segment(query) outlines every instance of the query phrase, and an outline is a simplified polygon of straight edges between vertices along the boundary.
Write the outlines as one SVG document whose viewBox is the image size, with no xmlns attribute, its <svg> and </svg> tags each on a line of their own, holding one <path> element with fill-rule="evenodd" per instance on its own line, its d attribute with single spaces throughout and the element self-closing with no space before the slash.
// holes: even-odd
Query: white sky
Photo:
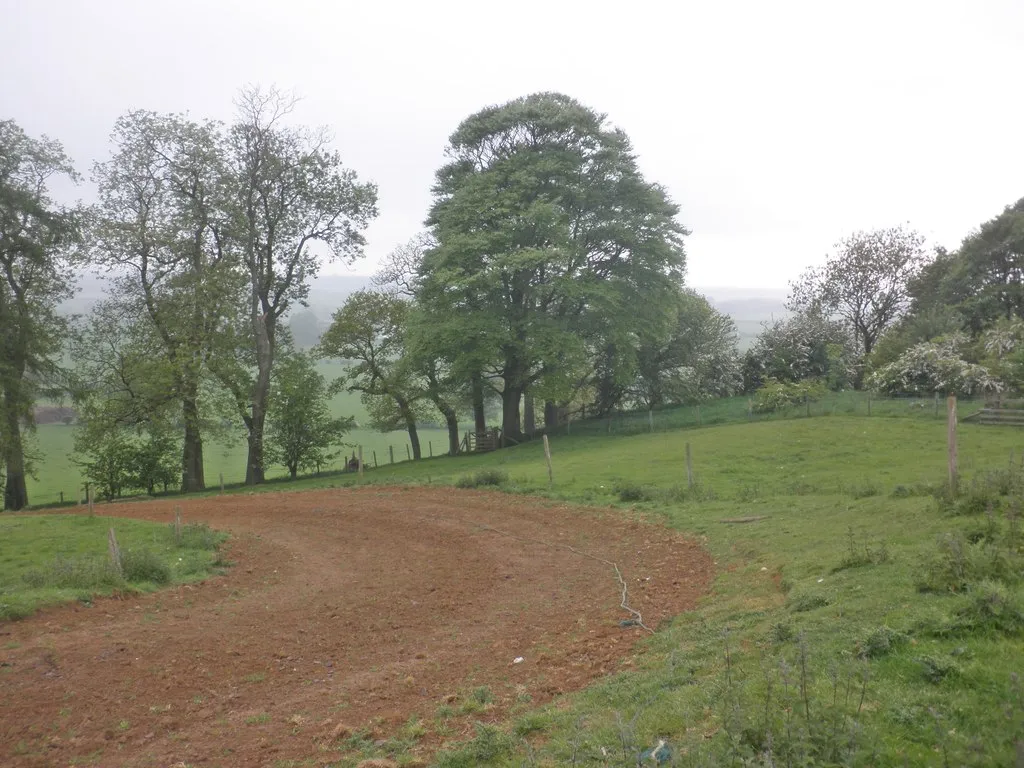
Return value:
<svg viewBox="0 0 1024 768">
<path fill-rule="evenodd" d="M 369 231 L 368 258 L 343 272 L 371 273 L 377 259 L 418 231 L 430 201 L 429 189 L 448 136 L 462 119 L 482 107 L 541 90 L 560 90 L 605 113 L 631 136 L 647 178 L 664 184 L 682 208 L 681 221 L 694 232 L 688 240 L 689 282 L 698 286 L 781 287 L 850 231 L 908 222 L 935 243 L 955 247 L 970 229 L 1024 195 L 1024 0 L 832 0 L 682 0 L 675 2 L 448 1 L 152 0 L 0 0 L 0 118 L 13 117 L 28 131 L 60 138 L 83 171 L 110 151 L 107 138 L 116 116 L 132 108 L 188 112 L 197 117 L 231 118 L 233 94 L 245 83 L 272 84 L 303 96 L 296 119 L 332 127 L 347 165 L 380 185 L 380 216 Z"/>
</svg>

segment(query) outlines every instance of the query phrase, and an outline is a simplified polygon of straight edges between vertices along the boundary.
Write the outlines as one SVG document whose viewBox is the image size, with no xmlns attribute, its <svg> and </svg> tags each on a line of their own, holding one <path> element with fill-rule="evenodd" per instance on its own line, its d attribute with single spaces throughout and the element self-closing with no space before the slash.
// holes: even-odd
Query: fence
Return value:
<svg viewBox="0 0 1024 768">
<path fill-rule="evenodd" d="M 667 407 L 662 409 L 617 412 L 609 416 L 569 422 L 555 428 L 538 430 L 537 435 L 602 437 L 684 429 L 726 424 L 827 416 L 851 416 L 881 418 L 913 418 L 943 421 L 947 418 L 945 396 L 912 394 L 882 397 L 871 393 L 850 391 L 827 394 L 824 398 L 800 403 L 772 412 L 754 411 L 752 399 L 745 396 L 708 401 L 697 405 Z M 63 491 L 29 489 L 32 507 L 67 505 L 86 502 L 86 488 L 71 481 Z M 388 451 L 363 449 L 364 467 L 369 471 L 385 465 L 403 463 L 411 460 L 411 450 L 407 442 L 388 445 Z M 985 404 L 982 399 L 965 398 L 958 401 L 959 418 L 962 422 L 980 413 Z M 447 454 L 447 441 L 442 445 L 435 445 L 437 440 L 421 440 L 423 459 Z M 318 475 L 327 476 L 341 473 L 352 453 L 348 452 Z M 224 483 L 222 475 L 219 483 L 226 489 L 242 487 L 240 482 Z M 217 491 L 217 477 L 208 477 L 208 491 Z M 273 477 L 267 484 L 288 483 L 287 477 Z"/>
</svg>

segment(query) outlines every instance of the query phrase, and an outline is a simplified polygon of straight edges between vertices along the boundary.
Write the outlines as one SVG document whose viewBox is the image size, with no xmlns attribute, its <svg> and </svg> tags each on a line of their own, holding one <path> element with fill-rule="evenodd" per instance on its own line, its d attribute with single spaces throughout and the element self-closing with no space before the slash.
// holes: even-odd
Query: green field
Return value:
<svg viewBox="0 0 1024 768">
<path fill-rule="evenodd" d="M 74 427 L 61 424 L 39 425 L 34 440 L 38 457 L 36 479 L 29 478 L 29 501 L 36 506 L 60 502 L 62 492 L 65 501 L 75 500 L 77 494 L 84 494 L 84 479 L 81 470 L 73 461 Z M 238 430 L 237 439 L 229 443 L 207 442 L 204 448 L 206 479 L 209 487 L 216 487 L 222 472 L 226 484 L 244 482 L 247 450 L 244 430 Z M 392 450 L 395 462 L 406 461 L 409 449 L 409 435 L 404 431 L 384 433 L 362 427 L 347 433 L 345 450 L 349 457 L 356 446 L 363 445 L 364 461 L 372 465 L 375 453 L 378 464 L 389 463 Z M 341 392 L 331 400 L 331 412 L 337 416 L 353 416 L 361 426 L 367 422 L 366 411 L 357 393 Z M 423 456 L 430 456 L 431 449 L 437 456 L 448 449 L 447 430 L 425 427 L 419 433 Z M 330 381 L 343 373 L 343 365 L 334 361 L 319 361 L 318 368 Z M 268 478 L 283 477 L 287 474 L 283 467 L 271 467 L 268 472 Z M 344 465 L 345 456 L 340 457 L 324 471 L 340 470 Z"/>
<path fill-rule="evenodd" d="M 60 515 L 31 516 L 25 515 L 0 516 L 0 539 L 5 543 L 0 552 L 0 621 L 26 616 L 40 607 L 72 600 L 88 602 L 96 595 L 107 595 L 116 592 L 149 591 L 169 584 L 196 581 L 208 575 L 218 564 L 217 547 L 225 537 L 200 525 L 183 526 L 180 538 L 169 525 L 118 518 Z M 108 532 L 113 526 L 124 560 L 122 574 L 113 571 L 108 552 Z"/>
<path fill-rule="evenodd" d="M 367 473 L 367 483 L 481 483 L 498 480 L 506 492 L 537 494 L 590 504 L 635 507 L 674 528 L 702 537 L 718 563 L 718 580 L 700 609 L 659 628 L 632 669 L 539 711 L 524 704 L 519 715 L 496 730 L 485 726 L 464 749 L 441 753 L 440 766 L 578 764 L 633 766 L 640 751 L 662 738 L 673 747 L 676 765 L 1009 765 L 1024 734 L 1024 692 L 1016 675 L 1024 673 L 1024 591 L 1019 513 L 1023 490 L 1024 434 L 1012 428 L 961 425 L 958 442 L 963 476 L 960 506 L 940 502 L 946 482 L 946 426 L 930 419 L 836 417 L 722 426 L 649 435 L 562 437 L 552 441 L 554 484 L 550 491 L 541 446 L 535 443 L 483 456 L 438 459 Z M 298 488 L 349 483 L 350 477 L 300 481 Z M 687 488 L 685 443 L 691 446 L 696 488 Z"/>
<path fill-rule="evenodd" d="M 1024 432 L 962 423 L 958 438 L 961 478 L 958 500 L 947 499 L 946 424 L 914 407 L 915 418 L 847 416 L 777 419 L 637 434 L 595 432 L 552 438 L 553 483 L 550 487 L 540 441 L 489 454 L 411 462 L 366 472 L 363 483 L 482 486 L 607 507 L 631 508 L 675 529 L 700 537 L 715 559 L 718 578 L 699 608 L 664 624 L 623 671 L 539 710 L 524 699 L 509 721 L 478 726 L 476 737 L 437 756 L 439 766 L 597 765 L 634 766 L 641 751 L 665 740 L 675 765 L 1010 765 L 1024 734 L 1024 588 L 1024 543 L 1020 514 L 1024 500 Z M 371 756 L 402 760 L 400 743 L 362 743 L 340 766 Z M 353 485 L 357 477 L 340 475 L 298 480 L 294 489 Z M 425 727 L 444 734 L 449 708 L 441 707 Z M 685 459 L 689 443 L 695 482 L 688 483 Z"/>
</svg>

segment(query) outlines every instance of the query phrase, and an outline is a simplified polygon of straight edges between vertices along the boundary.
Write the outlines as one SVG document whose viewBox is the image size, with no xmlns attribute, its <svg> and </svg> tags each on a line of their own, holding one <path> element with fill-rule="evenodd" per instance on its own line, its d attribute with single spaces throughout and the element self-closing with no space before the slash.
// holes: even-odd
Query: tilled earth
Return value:
<svg viewBox="0 0 1024 768">
<path fill-rule="evenodd" d="M 26 620 L 0 624 L 0 766 L 270 766 L 307 758 L 313 766 L 331 764 L 345 735 L 361 729 L 379 739 L 398 731 L 413 715 L 430 720 L 446 702 L 455 711 L 471 690 L 487 685 L 496 699 L 482 718 L 497 719 L 518 699 L 540 704 L 628 664 L 635 642 L 647 634 L 642 627 L 621 625 L 632 616 L 620 606 L 622 587 L 610 562 L 618 565 L 632 605 L 649 627 L 692 607 L 711 582 L 712 562 L 697 543 L 667 529 L 633 520 L 623 513 L 576 508 L 535 499 L 472 491 L 370 488 L 289 493 L 268 493 L 103 506 L 102 514 L 168 522 L 180 504 L 187 522 L 203 522 L 232 534 L 225 555 L 234 564 L 223 576 L 157 593 L 48 610 Z M 430 732 L 417 748 L 424 759 L 440 745 Z"/>
</svg>

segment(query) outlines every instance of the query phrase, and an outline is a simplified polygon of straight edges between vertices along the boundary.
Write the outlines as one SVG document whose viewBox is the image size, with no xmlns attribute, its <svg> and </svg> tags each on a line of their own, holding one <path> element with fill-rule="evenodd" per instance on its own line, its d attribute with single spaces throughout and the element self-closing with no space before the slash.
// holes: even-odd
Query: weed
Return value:
<svg viewBox="0 0 1024 768">
<path fill-rule="evenodd" d="M 915 660 L 920 667 L 923 677 L 929 682 L 933 684 L 937 684 L 950 677 L 958 676 L 961 672 L 960 667 L 953 660 L 937 656 L 926 655 L 919 657 Z"/>
<path fill-rule="evenodd" d="M 258 672 L 247 675 L 243 678 L 245 682 L 250 683 L 259 683 L 264 681 L 266 677 L 265 673 L 261 672 Z"/>
<path fill-rule="evenodd" d="M 781 621 L 773 624 L 769 635 L 772 642 L 778 644 L 784 643 L 790 640 L 794 635 L 794 631 L 790 622 Z"/>
<path fill-rule="evenodd" d="M 162 585 L 170 582 L 172 574 L 169 564 L 152 550 L 147 548 L 135 548 L 122 551 L 122 567 L 125 579 L 130 582 L 149 582 Z"/>
<path fill-rule="evenodd" d="M 885 541 L 880 539 L 876 547 L 872 547 L 866 537 L 858 544 L 853 527 L 849 526 L 847 537 L 848 546 L 846 554 L 838 566 L 834 568 L 832 572 L 837 572 L 845 569 L 885 563 L 889 561 L 889 552 Z"/>
<path fill-rule="evenodd" d="M 466 475 L 459 478 L 455 481 L 455 487 L 462 489 L 468 489 L 492 486 L 502 486 L 509 482 L 509 476 L 506 471 L 498 469 L 487 469 L 478 471 L 472 475 Z"/>
<path fill-rule="evenodd" d="M 788 603 L 792 611 L 797 612 L 807 612 L 832 604 L 832 598 L 829 594 L 822 592 L 810 592 L 802 591 L 790 594 L 788 598 Z"/>
<path fill-rule="evenodd" d="M 865 480 L 859 484 L 849 487 L 848 492 L 852 498 L 857 499 L 867 498 L 879 495 L 881 491 L 879 487 L 870 481 Z"/>
<path fill-rule="evenodd" d="M 176 545 L 183 549 L 215 550 L 224 539 L 224 534 L 215 531 L 205 524 L 199 523 L 190 523 L 183 526 L 180 531 L 180 536 L 177 537 Z M 171 524 L 170 528 L 173 534 L 175 525 Z"/>
<path fill-rule="evenodd" d="M 271 718 L 270 714 L 266 712 L 246 717 L 244 722 L 248 725 L 252 725 L 265 724 L 270 722 Z"/>
<path fill-rule="evenodd" d="M 909 642 L 909 636 L 902 632 L 897 631 L 883 625 L 875 629 L 859 642 L 857 648 L 857 656 L 864 659 L 877 659 L 888 655 Z"/>
<path fill-rule="evenodd" d="M 106 587 L 115 587 L 123 585 L 124 580 L 108 559 L 100 556 L 81 556 L 72 558 L 58 557 L 48 566 L 44 568 L 32 569 L 24 573 L 22 578 L 28 586 L 36 589 L 47 588 L 91 590 Z"/>
<path fill-rule="evenodd" d="M 989 581 L 983 581 L 969 589 L 967 603 L 956 612 L 959 628 L 972 631 L 991 631 L 1008 634 L 1014 634 L 1024 630 L 1024 597 L 1019 589 L 1012 588 L 1004 583 Z"/>
<path fill-rule="evenodd" d="M 620 501 L 624 503 L 652 501 L 653 497 L 650 489 L 631 481 L 621 480 L 615 482 L 614 491 Z"/>
</svg>

